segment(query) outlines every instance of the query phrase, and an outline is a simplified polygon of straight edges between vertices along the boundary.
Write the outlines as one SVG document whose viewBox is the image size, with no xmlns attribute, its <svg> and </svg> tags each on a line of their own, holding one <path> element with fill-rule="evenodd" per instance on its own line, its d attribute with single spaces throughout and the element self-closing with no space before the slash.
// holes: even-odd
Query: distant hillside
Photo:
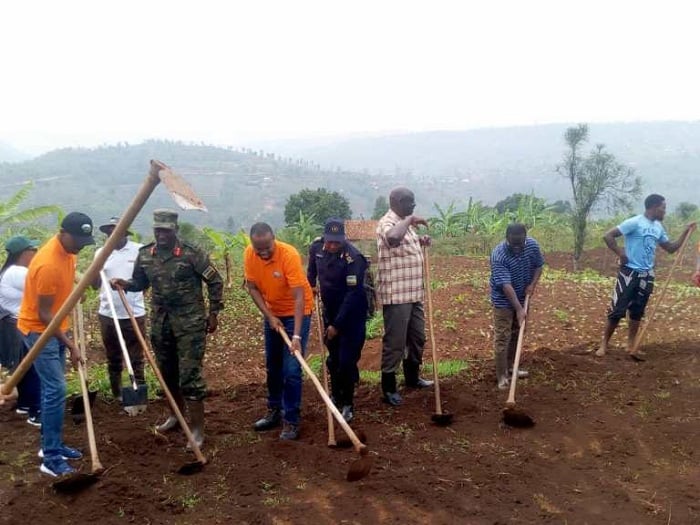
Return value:
<svg viewBox="0 0 700 525">
<path fill-rule="evenodd" d="M 492 205 L 509 193 L 534 191 L 538 195 L 554 200 L 569 198 L 569 189 L 555 171 L 565 150 L 563 135 L 569 124 L 419 133 L 349 139 L 330 143 L 327 139 L 315 145 L 310 142 L 279 142 L 274 145 L 279 153 L 307 158 L 323 167 L 341 166 L 346 169 L 390 174 L 411 173 L 426 179 L 426 198 L 433 201 L 432 195 L 439 194 L 434 186 L 447 187 L 453 198 L 458 200 L 470 196 Z M 682 200 L 700 204 L 700 122 L 652 122 L 646 123 L 590 124 L 590 150 L 597 143 L 604 143 L 620 161 L 633 167 L 643 180 L 645 193 L 660 192 L 667 196 L 670 207 Z"/>
<path fill-rule="evenodd" d="M 31 156 L 23 152 L 4 142 L 0 142 L 0 162 L 17 162 L 29 159 Z"/>
<path fill-rule="evenodd" d="M 152 158 L 162 160 L 186 178 L 205 201 L 211 213 L 183 212 L 182 219 L 200 225 L 206 224 L 232 230 L 250 226 L 254 221 L 265 220 L 276 226 L 283 224 L 283 209 L 288 196 L 304 188 L 325 187 L 345 193 L 355 214 L 370 213 L 378 192 L 386 193 L 389 187 L 373 182 L 369 176 L 357 173 L 323 171 L 303 160 L 280 158 L 270 153 L 245 151 L 164 141 L 150 141 L 137 145 L 122 144 L 94 149 L 65 149 L 53 151 L 26 162 L 0 164 L 0 179 L 7 195 L 29 180 L 35 184 L 28 201 L 29 205 L 56 204 L 67 210 L 80 210 L 90 214 L 97 223 L 123 211 L 145 178 Z M 154 208 L 174 205 L 163 188 L 158 188 L 135 226 L 140 232 L 150 229 L 150 213 Z"/>
<path fill-rule="evenodd" d="M 376 196 L 387 195 L 391 188 L 402 184 L 414 189 L 418 201 L 417 214 L 433 215 L 433 203 L 464 205 L 470 197 L 491 205 L 515 192 L 533 193 L 551 200 L 570 199 L 566 181 L 555 172 L 565 150 L 563 135 L 567 125 L 542 126 L 450 132 L 437 132 L 354 139 L 314 146 L 277 142 L 275 152 L 231 149 L 166 141 L 149 141 L 138 145 L 121 144 L 93 149 L 61 149 L 20 163 L 0 163 L 0 176 L 6 196 L 26 180 L 35 182 L 29 205 L 56 204 L 67 210 L 84 210 L 98 222 L 122 211 L 145 178 L 151 157 L 164 161 L 187 178 L 208 205 L 211 213 L 183 212 L 182 220 L 232 230 L 250 226 L 254 221 L 265 220 L 277 227 L 283 223 L 283 207 L 289 195 L 305 188 L 323 187 L 345 194 L 356 217 L 370 217 Z M 634 168 L 643 179 L 645 193 L 658 192 L 665 194 L 672 210 L 681 200 L 700 204 L 700 123 L 656 123 L 591 125 L 591 148 L 600 141 L 623 162 Z M 135 225 L 140 232 L 150 229 L 150 212 L 157 207 L 173 205 L 162 188 L 158 190 Z"/>
</svg>

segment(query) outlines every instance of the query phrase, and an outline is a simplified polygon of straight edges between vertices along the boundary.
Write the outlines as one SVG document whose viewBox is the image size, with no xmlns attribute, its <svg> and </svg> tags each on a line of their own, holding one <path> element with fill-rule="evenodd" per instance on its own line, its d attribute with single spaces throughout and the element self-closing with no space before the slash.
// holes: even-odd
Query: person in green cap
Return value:
<svg viewBox="0 0 700 525">
<path fill-rule="evenodd" d="M 109 281 L 113 287 L 121 286 L 127 292 L 138 292 L 151 288 L 151 342 L 154 349 L 160 370 L 179 407 L 184 410 L 186 398 L 193 434 L 199 447 L 204 442 L 204 406 L 203 401 L 206 396 L 206 386 L 202 374 L 202 365 L 205 349 L 206 334 L 215 332 L 218 324 L 218 314 L 223 308 L 223 281 L 217 269 L 211 264 L 209 256 L 201 249 L 178 237 L 178 213 L 167 209 L 156 209 L 154 213 L 154 233 L 155 241 L 140 248 L 131 279 L 114 278 Z M 156 426 L 158 431 L 163 432 L 177 429 L 180 425 L 172 413 L 163 424 Z M 203 282 L 208 286 L 209 311 L 207 316 L 203 293 Z"/>
<path fill-rule="evenodd" d="M 24 344 L 22 335 L 17 328 L 17 320 L 21 304 L 29 264 L 36 252 L 40 242 L 21 236 L 15 236 L 8 240 L 5 245 L 7 257 L 0 271 L 0 365 L 4 368 L 12 371 L 26 355 L 27 350 Z M 40 409 L 41 395 L 40 380 L 33 364 L 18 385 L 17 414 L 26 415 L 28 423 L 40 427 Z"/>
</svg>

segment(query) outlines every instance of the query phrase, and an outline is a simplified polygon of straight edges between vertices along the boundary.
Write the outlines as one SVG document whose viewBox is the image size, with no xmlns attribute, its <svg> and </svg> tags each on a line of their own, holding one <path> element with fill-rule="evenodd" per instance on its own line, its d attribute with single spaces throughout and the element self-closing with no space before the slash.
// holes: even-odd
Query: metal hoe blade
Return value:
<svg viewBox="0 0 700 525">
<path fill-rule="evenodd" d="M 532 428 L 535 424 L 534 420 L 525 412 L 514 407 L 509 407 L 503 410 L 503 421 L 506 425 L 519 428 Z"/>
<path fill-rule="evenodd" d="M 367 476 L 371 470 L 373 463 L 373 457 L 368 454 L 368 447 L 363 446 L 360 450 L 361 457 L 351 464 L 346 477 L 347 481 L 352 482 L 357 481 Z"/>
<path fill-rule="evenodd" d="M 84 490 L 98 481 L 98 475 L 96 474 L 76 473 L 78 474 L 69 475 L 62 477 L 51 485 L 58 492 L 66 494 L 73 494 Z"/>
<path fill-rule="evenodd" d="M 204 203 L 185 180 L 184 178 L 172 171 L 170 167 L 159 161 L 151 160 L 152 166 L 159 169 L 159 177 L 161 181 L 166 187 L 172 198 L 180 208 L 187 210 L 198 210 L 206 212 L 209 211 Z"/>
</svg>

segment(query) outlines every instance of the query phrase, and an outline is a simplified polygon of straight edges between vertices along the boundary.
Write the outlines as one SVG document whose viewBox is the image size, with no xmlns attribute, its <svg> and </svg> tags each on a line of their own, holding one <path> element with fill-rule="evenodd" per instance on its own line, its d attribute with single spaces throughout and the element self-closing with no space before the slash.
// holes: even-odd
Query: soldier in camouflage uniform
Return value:
<svg viewBox="0 0 700 525">
<path fill-rule="evenodd" d="M 206 335 L 215 331 L 218 323 L 217 316 L 222 309 L 223 280 L 206 253 L 199 248 L 178 238 L 177 212 L 160 208 L 154 211 L 154 230 L 155 242 L 143 246 L 139 251 L 131 280 L 115 279 L 111 280 L 112 286 L 121 286 L 127 291 L 137 292 L 152 287 L 151 302 L 151 340 L 161 372 L 179 407 L 184 410 L 184 400 L 187 399 L 192 431 L 200 447 L 204 439 L 204 411 L 203 400 L 206 395 L 206 387 L 202 374 L 202 362 L 204 355 Z M 156 428 L 160 431 L 168 431 L 178 428 L 177 419 L 171 414 L 165 422 Z M 201 282 L 208 284 L 209 312 L 207 317 Z"/>
</svg>

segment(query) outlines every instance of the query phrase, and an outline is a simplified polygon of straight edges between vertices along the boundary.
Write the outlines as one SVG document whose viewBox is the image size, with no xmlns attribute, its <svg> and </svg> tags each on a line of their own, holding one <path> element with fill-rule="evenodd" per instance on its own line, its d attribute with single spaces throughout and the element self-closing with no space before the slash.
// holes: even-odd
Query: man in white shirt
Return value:
<svg viewBox="0 0 700 525">
<path fill-rule="evenodd" d="M 121 401 L 121 379 L 123 367 L 123 356 L 105 290 L 98 279 L 94 286 L 100 286 L 100 298 L 99 315 L 101 334 L 106 353 L 111 390 L 115 398 Z M 128 240 L 132 232 L 127 231 L 125 235 L 119 241 L 105 263 L 103 269 L 108 280 L 113 278 L 130 279 L 139 250 L 144 245 Z M 134 331 L 127 312 L 117 291 L 110 289 L 123 336 L 125 341 L 136 379 L 138 383 L 144 383 L 143 353 L 137 337 Z M 145 334 L 145 310 L 143 292 L 126 292 L 126 296 L 142 333 Z M 112 217 L 109 222 L 100 226 L 99 230 L 107 235 L 111 235 L 119 221 L 119 217 Z M 103 249 L 99 248 L 96 252 L 95 257 Z"/>
</svg>

